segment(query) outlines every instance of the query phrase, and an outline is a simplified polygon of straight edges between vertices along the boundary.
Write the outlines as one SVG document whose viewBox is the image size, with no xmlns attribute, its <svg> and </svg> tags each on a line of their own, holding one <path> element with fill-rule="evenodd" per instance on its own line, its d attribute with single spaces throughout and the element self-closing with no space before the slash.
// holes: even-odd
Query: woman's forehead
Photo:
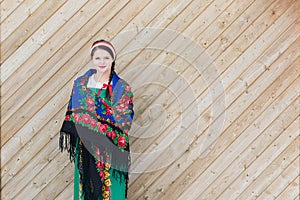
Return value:
<svg viewBox="0 0 300 200">
<path fill-rule="evenodd" d="M 110 53 L 105 50 L 101 49 L 97 49 L 94 53 L 94 56 L 110 56 L 111 58 L 111 55 L 109 54 Z"/>
</svg>

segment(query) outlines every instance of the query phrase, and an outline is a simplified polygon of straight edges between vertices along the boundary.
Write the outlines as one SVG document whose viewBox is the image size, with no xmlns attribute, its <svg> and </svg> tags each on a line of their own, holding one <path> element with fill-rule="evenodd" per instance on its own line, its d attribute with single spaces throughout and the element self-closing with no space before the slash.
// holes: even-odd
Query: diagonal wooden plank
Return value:
<svg viewBox="0 0 300 200">
<path fill-rule="evenodd" d="M 185 153 L 185 157 L 183 157 L 174 163 L 174 167 L 171 167 L 170 173 L 171 172 L 173 171 L 172 175 L 173 174 L 174 176 L 174 170 L 180 172 L 181 172 L 181 176 L 179 176 L 177 180 L 175 176 L 174 179 L 175 183 L 171 183 L 174 185 L 176 183 L 182 186 L 175 187 L 177 188 L 182 188 L 185 181 L 184 178 L 189 176 L 187 175 L 194 172 L 190 169 L 186 170 L 186 173 L 182 173 L 182 170 L 184 170 L 186 165 L 187 164 L 191 162 L 197 157 L 199 152 L 196 149 L 201 147 L 201 137 L 197 139 L 200 141 L 190 147 L 191 148 Z M 256 109 L 251 111 L 250 115 L 248 112 L 248 115 L 244 114 L 247 120 L 243 122 L 244 117 L 240 116 L 239 117 L 238 121 L 231 126 L 229 130 L 225 130 L 231 132 L 236 132 L 238 129 L 235 128 L 241 128 L 243 125 L 243 123 L 247 124 L 250 116 L 254 117 L 253 113 L 259 111 L 255 110 L 261 108 L 261 106 L 257 107 L 253 105 Z M 220 141 L 222 145 L 217 147 L 223 149 L 225 146 L 224 141 L 231 143 L 230 142 L 229 138 L 225 138 L 229 136 L 228 135 L 224 136 L 220 136 Z M 275 85 L 271 87 L 266 95 L 271 92 L 275 90 L 279 92 L 278 88 L 279 87 Z M 203 160 L 197 160 L 197 164 L 194 165 L 197 166 L 201 165 L 202 161 Z M 167 190 L 166 195 L 170 195 L 173 194 L 171 190 L 170 193 Z M 206 164 L 202 167 L 205 167 L 208 162 L 209 161 L 205 161 Z M 288 72 L 285 77 L 290 76 Z M 294 74 L 293 70 L 289 73 Z M 200 169 L 194 168 L 199 172 Z M 236 135 L 231 135 L 234 137 L 238 136 L 235 134 Z M 262 76 L 261 80 L 263 81 L 264 79 Z M 253 89 L 257 86 L 253 85 Z M 228 108 L 227 107 L 228 111 L 229 113 L 230 108 Z M 232 108 L 236 107 L 233 104 Z M 195 148 L 197 148 L 193 151 L 191 150 Z M 209 156 L 208 159 L 212 159 Z M 178 165 L 181 167 L 176 167 Z M 277 95 L 280 94 L 280 93 L 277 93 Z M 282 91 L 283 87 L 280 91 Z M 296 70 L 296 68 L 293 69 Z M 222 150 L 219 151 L 222 152 Z M 187 186 L 186 183 L 185 186 Z M 259 84 L 261 83 L 256 83 Z M 232 122 L 233 123 L 234 119 Z M 235 126 L 233 125 L 236 124 Z"/>
<path fill-rule="evenodd" d="M 187 77 L 191 77 L 194 75 L 192 74 L 197 74 L 197 71 L 196 73 L 194 72 L 190 73 L 185 73 L 187 74 L 188 74 Z M 176 66 L 174 67 L 178 66 L 182 66 L 182 63 L 178 62 L 177 61 L 174 65 Z M 148 103 L 147 102 L 143 102 L 143 103 L 144 104 L 139 106 L 147 107 Z M 155 59 L 157 60 L 154 61 L 160 63 L 159 60 Z M 182 72 L 182 75 L 186 74 L 184 73 L 186 72 L 183 70 L 184 72 Z M 179 89 L 175 89 L 179 92 L 177 93 L 181 93 L 177 90 Z M 151 91 L 149 91 L 144 92 L 147 93 Z M 168 66 L 171 64 L 167 63 Z M 180 69 L 177 69 L 175 70 L 179 70 L 180 73 Z M 188 70 L 190 69 L 192 68 L 188 68 Z M 175 60 L 178 61 L 178 60 L 179 59 Z M 188 80 L 188 78 L 185 79 Z"/>
<path fill-rule="evenodd" d="M 239 109 L 239 106 L 236 106 L 236 109 Z M 229 119 L 232 117 L 228 116 Z M 296 42 L 295 46 L 297 44 Z M 258 92 L 257 89 L 256 91 Z M 234 111 L 233 114 L 235 113 Z M 230 113 L 231 113 L 231 112 L 230 111 Z M 239 127 L 240 127 L 240 126 L 239 125 Z"/>
<path fill-rule="evenodd" d="M 1 31 L 1 37 L 0 39 L 1 43 L 15 30 L 19 27 L 21 23 L 22 23 L 36 10 L 46 1 L 44 0 L 28 0 L 23 2 L 19 5 L 17 7 L 14 11 L 1 22 L 1 28 L 0 33 Z"/>
<path fill-rule="evenodd" d="M 64 188 L 64 189 L 59 195 L 55 197 L 55 200 L 71 199 L 73 199 L 73 182 L 71 182 L 68 186 Z"/>
<path fill-rule="evenodd" d="M 41 200 L 39 199 L 47 200 L 54 199 L 54 197 L 58 195 L 62 189 L 62 186 L 66 185 L 64 184 L 72 183 L 69 185 L 74 185 L 72 184 L 73 180 L 73 175 L 72 177 L 74 170 L 73 163 L 71 164 L 69 164 L 62 169 L 52 180 L 49 179 L 47 180 L 48 182 L 43 189 L 38 192 L 37 195 L 32 198 L 34 200 Z M 54 167 L 56 166 L 51 166 Z"/>
<path fill-rule="evenodd" d="M 13 32 L 1 43 L 1 63 L 2 63 L 15 51 L 35 32 L 43 23 L 45 23 L 47 19 L 55 13 L 66 1 L 47 1 L 44 3 L 34 12 Z"/>
<path fill-rule="evenodd" d="M 2 23 L 10 14 L 14 12 L 16 8 L 21 5 L 24 1 L 25 0 L 7 0 L 3 1 L 3 0 L 0 3 L 1 3 L 0 8 L 1 6 L 1 16 L 0 23 Z"/>
<path fill-rule="evenodd" d="M 292 188 L 293 190 L 286 194 L 283 193 L 282 196 L 281 195 L 281 194 L 289 185 L 289 184 L 294 182 L 295 178 L 299 177 L 299 156 L 298 156 L 278 177 L 275 181 L 273 181 L 269 187 L 260 195 L 256 198 L 262 200 L 276 199 L 284 199 L 282 198 L 288 199 L 292 199 L 298 194 L 299 196 L 299 186 L 297 190 L 295 187 L 296 185 L 295 184 Z M 300 143 L 299 136 L 295 141 L 296 145 Z M 293 150 L 297 152 L 299 150 Z M 279 168 L 282 166 L 278 166 Z M 280 198 L 277 196 L 281 196 Z M 294 131 L 297 132 L 297 130 Z"/>
<path fill-rule="evenodd" d="M 246 188 L 272 164 L 274 160 L 276 160 L 288 145 L 289 145 L 298 137 L 297 130 L 297 123 L 292 120 L 292 124 L 282 128 L 280 131 L 277 131 L 277 138 L 269 143 L 263 139 L 268 138 L 268 134 L 275 131 L 268 127 L 266 130 L 259 135 L 251 145 L 247 147 L 228 168 L 219 176 L 222 181 L 215 185 L 209 187 L 214 187 L 221 184 L 225 181 L 227 188 L 223 191 L 219 191 L 214 195 L 210 197 L 217 199 L 216 196 L 220 199 L 229 198 L 237 198 L 245 188 Z M 280 168 L 284 168 L 287 164 L 283 162 L 280 166 Z M 232 183 L 231 181 L 236 177 L 239 179 Z M 206 197 L 204 193 L 198 196 Z M 285 112 L 279 115 L 286 115 L 286 112 Z M 281 123 L 277 121 L 271 123 Z M 295 109 L 295 104 L 294 104 L 292 108 Z M 233 177 L 228 176 L 230 173 Z M 269 125 L 273 127 L 273 124 Z M 292 110 L 288 108 L 289 111 Z M 263 147 L 260 149 L 258 148 Z"/>
<path fill-rule="evenodd" d="M 213 161 L 209 167 L 199 176 L 198 176 L 196 180 L 190 184 L 190 187 L 181 194 L 180 194 L 179 198 L 187 195 L 192 198 L 195 198 L 209 186 L 223 171 L 228 165 L 230 163 L 235 159 L 235 156 L 239 155 L 243 151 L 244 146 L 247 146 L 248 141 L 245 137 L 239 137 L 231 143 L 217 159 Z M 299 82 L 295 81 L 286 92 L 286 94 L 273 102 L 269 109 L 268 109 L 256 119 L 253 123 L 248 125 L 255 124 L 260 124 L 259 128 L 262 129 L 269 125 L 270 121 L 274 120 L 274 116 L 268 116 L 272 113 L 277 112 L 282 112 L 282 107 L 278 108 L 277 106 L 282 103 L 286 101 L 291 101 L 295 100 L 295 95 L 294 91 L 295 87 Z M 243 131 L 243 135 L 244 134 L 248 136 L 251 133 L 256 133 L 257 128 L 253 125 L 247 127 L 247 129 Z M 200 189 L 196 191 L 191 191 L 193 187 L 197 187 Z M 266 119 L 263 122 L 262 119 Z M 251 135 L 252 138 L 255 135 Z M 268 119 L 265 118 L 268 117 Z M 202 180 L 205 179 L 205 181 Z"/>
<path fill-rule="evenodd" d="M 55 177 L 58 172 L 57 170 L 52 170 L 54 169 L 59 165 L 64 168 L 69 164 L 69 160 L 66 160 L 64 154 L 59 154 L 55 156 L 56 158 L 47 163 L 40 173 L 32 179 L 28 185 L 27 185 L 12 198 L 15 199 L 22 199 L 25 197 L 29 199 L 33 199 L 50 181 Z M 55 140 L 53 140 L 53 143 L 57 144 Z M 55 185 L 58 186 L 60 185 Z"/>
<path fill-rule="evenodd" d="M 226 4 L 222 4 L 222 8 L 226 8 L 227 5 L 231 3 L 230 2 L 226 2 Z M 161 37 L 157 38 L 154 39 L 159 41 L 164 39 Z M 218 13 L 214 14 L 215 15 L 217 16 L 218 15 L 221 10 L 221 7 L 219 12 L 218 10 Z M 214 6 L 210 6 L 213 7 L 209 9 L 210 11 L 213 10 Z M 211 18 L 210 21 L 213 21 L 214 18 Z M 165 37 L 169 37 L 167 36 L 165 35 Z M 153 61 L 156 62 L 156 61 L 157 60 Z M 222 2 L 217 2 L 220 3 Z M 207 27 L 206 25 L 205 27 Z M 137 74 L 139 74 L 138 72 Z M 137 82 L 136 84 L 138 84 Z M 197 25 L 198 27 L 198 24 Z M 159 75 L 159 72 L 158 73 Z"/>
<path fill-rule="evenodd" d="M 251 182 L 250 186 L 239 195 L 238 198 L 245 199 L 256 199 L 259 195 L 263 193 L 270 184 L 273 183 L 276 178 L 281 173 L 283 168 L 286 168 L 288 164 L 292 162 L 294 154 L 299 155 L 299 153 L 297 153 L 297 146 L 294 146 L 294 150 L 289 150 L 285 151 L 290 153 L 284 154 L 276 159 L 273 164 L 268 167 L 259 177 Z M 291 144 L 289 148 L 292 147 Z M 282 167 L 277 167 L 280 166 Z"/>
<path fill-rule="evenodd" d="M 24 62 L 35 52 L 46 42 L 48 38 L 52 35 L 72 17 L 87 1 L 83 0 L 79 0 L 75 5 L 73 2 L 69 1 L 45 23 L 28 39 L 26 41 L 20 48 L 16 51 L 2 64 L 2 68 L 1 75 L 2 82 L 5 82 L 17 69 L 21 67 Z M 22 55 L 21 57 L 17 55 Z"/>
<path fill-rule="evenodd" d="M 47 144 L 47 148 L 42 149 L 42 150 L 35 155 L 35 160 L 32 161 L 32 165 L 26 165 L 25 167 L 21 169 L 21 171 L 16 174 L 12 174 L 13 178 L 10 182 L 0 189 L 4 199 L 16 199 L 15 196 L 19 194 L 22 189 L 28 187 L 33 187 L 36 185 L 37 187 L 45 185 L 45 180 L 47 177 L 43 175 L 39 177 L 42 179 L 38 184 L 34 181 L 30 182 L 30 180 L 34 177 L 43 169 L 47 166 L 49 162 L 57 162 L 56 166 L 62 167 L 68 164 L 66 159 L 65 158 L 66 155 L 60 154 L 62 155 L 58 155 L 58 151 L 50 151 L 47 149 L 52 147 L 52 149 L 58 148 L 57 147 L 58 135 L 57 135 Z M 60 157 L 61 161 L 58 161 Z M 23 199 L 20 197 L 19 195 L 19 199 Z"/>
<path fill-rule="evenodd" d="M 143 178 L 143 180 L 144 180 L 144 179 Z"/>
<path fill-rule="evenodd" d="M 277 198 L 279 200 L 293 199 L 295 200 L 299 199 L 299 194 L 300 194 L 299 190 L 300 182 L 299 184 L 300 180 L 299 174 L 298 177 L 297 177 L 292 181 L 291 182 L 285 189 Z M 298 164 L 300 160 L 299 159 L 298 157 Z M 299 170 L 299 165 L 298 168 Z"/>
<path fill-rule="evenodd" d="M 61 125 L 57 120 L 63 120 L 63 116 L 66 110 L 62 109 L 57 112 L 55 116 L 49 121 L 45 121 L 44 125 L 36 126 L 31 126 L 33 130 L 32 131 L 34 135 L 29 141 L 23 143 L 20 138 L 14 138 L 11 142 L 18 143 L 13 146 L 17 146 L 18 150 L 15 152 L 10 149 L 12 146 L 2 148 L 3 157 L 7 158 L 9 155 L 9 159 L 5 164 L 4 162 L 2 168 L 3 170 L 1 176 L 1 181 L 2 187 L 6 187 L 6 183 L 8 188 L 10 188 L 23 176 L 22 173 L 18 173 L 25 167 L 33 167 L 40 162 L 36 157 L 36 156 L 42 149 L 49 148 L 47 145 L 54 137 L 57 133 L 61 127 Z M 48 152 L 55 151 L 57 148 L 53 149 L 49 149 Z M 48 156 L 46 151 L 44 157 Z M 41 110 L 42 113 L 44 110 Z M 35 120 L 35 118 L 32 119 Z M 29 134 L 29 132 L 26 133 Z"/>
<path fill-rule="evenodd" d="M 249 166 L 253 160 L 260 156 L 259 152 L 263 151 L 266 145 L 270 145 L 268 144 L 281 133 L 280 131 L 284 130 L 287 123 L 290 123 L 291 119 L 293 122 L 292 116 L 287 115 L 298 107 L 294 105 L 291 106 L 274 121 L 270 127 L 262 133 L 260 135 L 251 146 L 247 147 L 247 148 L 237 159 L 240 161 L 234 161 L 231 166 L 226 169 L 226 171 L 221 174 L 212 185 L 201 194 L 201 198 L 207 198 L 216 199 L 216 196 L 222 194 L 221 199 L 226 197 L 222 195 L 232 195 L 238 193 L 241 188 L 248 184 L 252 182 L 256 179 L 251 177 L 254 172 L 249 171 Z M 225 192 L 221 190 L 225 188 L 228 187 Z M 258 169 L 260 167 L 255 166 L 254 169 Z M 236 178 L 234 183 L 230 182 Z M 261 165 L 262 162 L 254 161 L 257 162 Z M 271 177 L 265 177 L 266 180 Z M 227 175 L 232 172 L 234 174 Z M 243 199 L 246 199 L 245 195 Z M 247 183 L 244 182 L 246 179 Z M 262 182 L 259 183 L 262 185 Z M 248 180 L 251 178 L 252 180 Z"/>
</svg>

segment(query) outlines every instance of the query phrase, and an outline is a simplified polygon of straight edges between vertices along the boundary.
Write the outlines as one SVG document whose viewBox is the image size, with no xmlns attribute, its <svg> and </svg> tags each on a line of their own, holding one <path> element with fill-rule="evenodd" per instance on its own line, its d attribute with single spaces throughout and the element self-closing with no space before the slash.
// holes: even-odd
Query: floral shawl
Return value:
<svg viewBox="0 0 300 200">
<path fill-rule="evenodd" d="M 129 85 L 114 72 L 112 79 L 112 85 L 104 85 L 104 89 L 108 89 L 111 95 L 111 99 L 100 97 L 101 88 L 97 94 L 87 87 L 87 84 L 90 76 L 97 72 L 95 69 L 91 69 L 82 76 L 78 77 L 74 82 L 72 92 L 67 109 L 66 116 L 61 129 L 59 145 L 60 149 L 69 151 L 71 161 L 79 154 L 80 160 L 76 167 L 81 170 L 81 182 L 85 199 L 94 199 L 99 197 L 101 190 L 94 187 L 100 182 L 103 184 L 105 180 L 101 171 L 101 165 L 108 166 L 114 169 L 118 172 L 118 177 L 123 177 L 126 181 L 126 187 L 128 182 L 128 170 L 130 162 L 129 142 L 128 135 L 134 114 L 132 101 L 133 95 Z"/>
</svg>

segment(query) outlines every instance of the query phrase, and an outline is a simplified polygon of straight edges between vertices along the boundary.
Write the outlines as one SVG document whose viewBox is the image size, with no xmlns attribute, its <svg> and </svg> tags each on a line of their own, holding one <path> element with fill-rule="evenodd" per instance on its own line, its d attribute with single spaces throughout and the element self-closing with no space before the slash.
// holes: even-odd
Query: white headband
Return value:
<svg viewBox="0 0 300 200">
<path fill-rule="evenodd" d="M 96 42 L 91 48 L 91 52 L 95 47 L 99 46 L 103 46 L 107 47 L 112 51 L 113 55 L 113 59 L 114 61 L 116 57 L 116 53 L 114 47 L 109 43 L 105 41 L 98 41 L 100 42 Z"/>
</svg>

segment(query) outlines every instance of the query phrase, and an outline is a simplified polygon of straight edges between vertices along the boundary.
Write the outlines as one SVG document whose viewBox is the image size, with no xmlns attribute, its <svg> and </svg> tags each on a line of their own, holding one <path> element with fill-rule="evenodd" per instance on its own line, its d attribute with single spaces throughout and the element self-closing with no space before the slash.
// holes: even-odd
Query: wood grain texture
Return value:
<svg viewBox="0 0 300 200">
<path fill-rule="evenodd" d="M 300 30 L 300 2 L 296 0 L 183 0 L 118 1 L 114 0 L 53 0 L 0 0 L 1 50 L 1 199 L 53 199 L 64 200 L 73 198 L 73 164 L 69 162 L 68 155 L 58 151 L 58 138 L 73 80 L 91 67 L 89 48 L 93 41 L 102 38 L 110 41 L 115 45 L 118 54 L 116 70 L 134 89 L 135 117 L 130 134 L 132 157 L 128 199 L 138 200 L 175 199 L 219 200 L 236 199 L 284 199 L 293 200 L 299 198 L 299 150 L 300 104 L 299 100 Z"/>
</svg>

